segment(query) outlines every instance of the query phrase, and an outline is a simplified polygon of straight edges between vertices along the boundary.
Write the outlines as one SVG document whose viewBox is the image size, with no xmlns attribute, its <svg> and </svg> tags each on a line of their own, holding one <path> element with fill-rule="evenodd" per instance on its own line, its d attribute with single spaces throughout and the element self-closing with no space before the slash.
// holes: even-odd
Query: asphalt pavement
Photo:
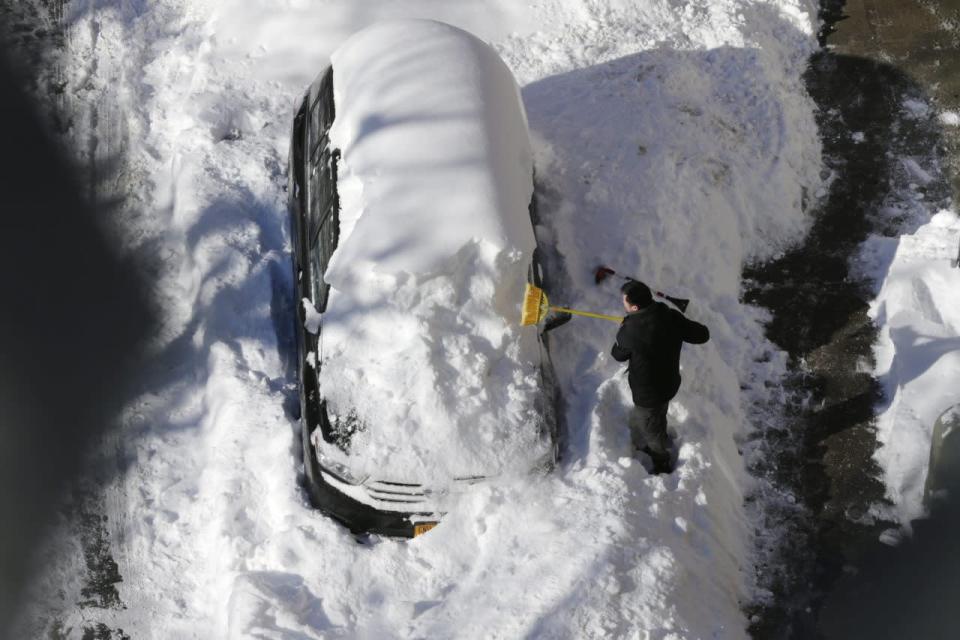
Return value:
<svg viewBox="0 0 960 640">
<path fill-rule="evenodd" d="M 895 237 L 915 230 L 916 221 L 877 213 L 896 199 L 903 183 L 901 157 L 921 158 L 945 168 L 940 178 L 919 188 L 930 213 L 951 205 L 959 184 L 960 134 L 957 127 L 945 127 L 934 117 L 919 118 L 903 105 L 908 100 L 930 105 L 934 111 L 956 110 L 960 103 L 960 0 L 821 0 L 823 50 L 812 57 L 806 79 L 808 91 L 817 103 L 829 192 L 812 210 L 816 222 L 804 244 L 775 261 L 745 269 L 745 299 L 772 311 L 767 337 L 789 353 L 791 402 L 784 409 L 782 427 L 767 434 L 767 450 L 779 452 L 769 464 L 753 471 L 772 480 L 785 493 L 796 497 L 801 507 L 773 514 L 791 534 L 777 554 L 781 566 L 761 568 L 776 573 L 773 604 L 752 611 L 751 635 L 757 638 L 820 638 L 885 637 L 867 619 L 880 619 L 884 604 L 901 619 L 909 610 L 889 608 L 897 600 L 880 598 L 883 589 L 866 590 L 856 577 L 869 576 L 873 586 L 898 577 L 882 571 L 889 549 L 879 542 L 880 533 L 897 525 L 884 519 L 885 492 L 873 455 L 877 447 L 874 416 L 882 391 L 868 370 L 877 333 L 867 313 L 874 285 L 849 266 L 860 245 L 871 233 Z M 856 620 L 860 610 L 862 624 L 838 624 L 838 620 Z M 857 595 L 879 594 L 872 604 Z"/>
</svg>

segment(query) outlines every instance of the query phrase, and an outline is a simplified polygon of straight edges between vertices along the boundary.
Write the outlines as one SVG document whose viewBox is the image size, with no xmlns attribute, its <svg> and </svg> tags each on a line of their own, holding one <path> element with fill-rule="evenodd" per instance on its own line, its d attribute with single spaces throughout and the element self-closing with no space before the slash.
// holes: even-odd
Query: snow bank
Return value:
<svg viewBox="0 0 960 640">
<path fill-rule="evenodd" d="M 799 78 L 814 41 L 815 3 L 798 0 L 615 0 L 603 3 L 553 0 L 530 4 L 494 0 L 457 3 L 257 0 L 159 0 L 149 3 L 96 2 L 72 16 L 71 46 L 85 54 L 64 71 L 70 93 L 98 90 L 124 120 L 120 135 L 99 140 L 126 139 L 131 206 L 119 221 L 124 247 L 148 257 L 165 317 L 139 396 L 124 412 L 122 435 L 109 444 L 107 458 L 122 463 L 105 490 L 112 547 L 124 582 L 117 584 L 125 610 L 76 609 L 81 594 L 46 589 L 30 620 L 40 629 L 23 637 L 50 636 L 50 628 L 75 639 L 95 620 L 137 637 L 572 637 L 739 638 L 746 634 L 741 605 L 753 596 L 749 522 L 742 501 L 749 484 L 735 442 L 749 427 L 749 411 L 782 371 L 782 361 L 764 340 L 760 314 L 738 303 L 740 267 L 746 257 L 769 255 L 803 235 L 803 190 L 816 193 L 819 152 L 812 107 Z M 298 422 L 282 408 L 295 405 L 290 360 L 293 308 L 283 187 L 292 105 L 337 47 L 361 27 L 399 14 L 445 20 L 491 41 L 523 87 L 542 195 L 538 238 L 553 250 L 554 300 L 601 310 L 617 310 L 617 290 L 596 288 L 590 276 L 600 260 L 693 300 L 690 315 L 711 327 L 712 342 L 682 353 L 684 385 L 669 414 L 680 443 L 678 471 L 653 478 L 631 456 L 626 420 L 630 402 L 621 366 L 607 356 L 616 325 L 578 319 L 554 333 L 554 358 L 565 401 L 569 441 L 564 464 L 549 476 L 498 479 L 464 495 L 435 530 L 410 542 L 374 539 L 360 546 L 344 529 L 310 508 L 297 482 Z M 519 269 L 499 241 L 452 248 L 435 281 L 413 272 L 337 273 L 344 278 L 379 278 L 402 297 L 417 291 L 451 309 L 497 295 L 486 287 Z M 504 339 L 505 303 L 467 339 L 452 339 L 448 331 L 475 322 L 466 312 L 439 316 L 434 327 L 397 325 L 396 334 L 427 333 L 421 356 L 433 365 L 439 352 L 472 375 L 498 364 L 474 362 Z M 436 400 L 472 410 L 441 378 Z M 349 171 L 362 171 L 361 150 L 354 147 Z"/>
<path fill-rule="evenodd" d="M 352 467 L 362 476 L 444 485 L 455 477 L 495 475 L 509 469 L 526 471 L 551 449 L 541 434 L 539 356 L 535 327 L 518 327 L 519 309 L 535 243 L 528 210 L 532 192 L 533 162 L 523 105 L 510 71 L 489 46 L 460 29 L 426 19 L 380 22 L 353 36 L 333 54 L 336 119 L 330 133 L 331 144 L 343 152 L 338 168 L 341 187 L 340 240 L 324 278 L 332 287 L 321 335 L 321 389 L 333 421 L 352 417 L 365 426 L 351 441 Z M 315 440 L 332 457 L 338 453 L 316 433 Z"/>
<path fill-rule="evenodd" d="M 871 304 L 870 316 L 881 329 L 875 350 L 876 373 L 884 389 L 886 401 L 878 417 L 878 436 L 881 446 L 876 455 L 884 474 L 884 479 L 900 520 L 905 525 L 923 514 L 923 489 L 928 469 L 932 431 L 937 417 L 945 410 L 960 401 L 960 289 L 960 270 L 952 266 L 960 239 L 960 218 L 955 211 L 944 210 L 939 212 L 913 233 L 894 238 L 872 238 L 865 253 L 888 256 L 889 267 L 876 298 Z"/>
<path fill-rule="evenodd" d="M 881 445 L 874 455 L 886 486 L 886 496 L 893 505 L 891 518 L 899 521 L 905 531 L 887 530 L 884 540 L 899 541 L 911 527 L 911 521 L 924 515 L 923 493 L 929 465 L 932 431 L 937 417 L 960 399 L 957 383 L 960 372 L 959 304 L 960 271 L 952 266 L 960 244 L 960 232 L 954 200 L 939 143 L 930 144 L 944 136 L 943 126 L 952 126 L 952 112 L 938 112 L 926 96 L 910 92 L 901 99 L 901 115 L 916 123 L 909 136 L 902 133 L 891 140 L 891 177 L 881 205 L 874 214 L 882 235 L 870 236 L 864 243 L 851 265 L 874 284 L 874 298 L 870 305 L 870 316 L 878 330 L 872 373 L 882 386 L 883 400 L 877 408 L 877 437 Z M 877 505 L 877 511 L 890 511 L 889 505 Z"/>
</svg>

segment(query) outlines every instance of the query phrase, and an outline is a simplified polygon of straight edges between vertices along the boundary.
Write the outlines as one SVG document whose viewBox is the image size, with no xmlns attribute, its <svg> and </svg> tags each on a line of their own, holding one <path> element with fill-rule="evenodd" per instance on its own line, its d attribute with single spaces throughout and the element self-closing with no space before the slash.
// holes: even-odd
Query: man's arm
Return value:
<svg viewBox="0 0 960 640">
<path fill-rule="evenodd" d="M 685 343 L 700 344 L 706 343 L 709 339 L 710 335 L 708 328 L 704 325 L 689 319 L 678 311 L 673 310 L 679 320 L 681 329 L 681 337 Z"/>
<path fill-rule="evenodd" d="M 611 354 L 614 359 L 620 362 L 629 360 L 631 355 L 631 350 L 623 346 L 622 345 L 626 332 L 624 331 L 625 327 L 621 325 L 621 327 L 618 331 L 615 343 L 611 350 Z"/>
<path fill-rule="evenodd" d="M 620 329 L 617 333 L 617 339 L 613 344 L 613 348 L 610 349 L 610 353 L 617 362 L 624 362 L 630 359 L 631 352 L 628 346 L 629 344 L 626 339 L 627 337 L 626 327 L 620 324 Z"/>
</svg>

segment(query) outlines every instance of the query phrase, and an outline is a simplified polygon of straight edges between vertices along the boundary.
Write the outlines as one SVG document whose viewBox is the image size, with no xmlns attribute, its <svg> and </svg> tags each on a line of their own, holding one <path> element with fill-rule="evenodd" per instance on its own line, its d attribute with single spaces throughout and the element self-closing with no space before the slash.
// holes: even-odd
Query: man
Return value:
<svg viewBox="0 0 960 640">
<path fill-rule="evenodd" d="M 672 472 L 672 466 L 666 416 L 669 402 L 676 394 L 680 386 L 679 359 L 682 342 L 701 344 L 709 341 L 709 331 L 706 326 L 688 319 L 680 312 L 662 303 L 654 302 L 649 288 L 641 282 L 629 279 L 621 288 L 623 305 L 627 313 L 618 332 L 611 354 L 618 362 L 628 361 L 628 378 L 634 403 L 630 418 L 631 439 L 635 448 L 648 454 L 653 461 L 655 474 Z"/>
</svg>

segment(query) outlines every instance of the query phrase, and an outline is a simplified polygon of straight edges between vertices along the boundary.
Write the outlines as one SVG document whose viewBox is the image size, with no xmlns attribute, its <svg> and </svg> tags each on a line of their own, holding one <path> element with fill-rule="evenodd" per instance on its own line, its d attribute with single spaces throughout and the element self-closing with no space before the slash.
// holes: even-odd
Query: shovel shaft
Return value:
<svg viewBox="0 0 960 640">
<path fill-rule="evenodd" d="M 640 281 L 630 276 L 625 276 L 606 266 L 599 266 L 595 272 L 595 283 L 599 284 L 610 275 L 617 275 L 627 281 L 633 280 Z M 680 311 L 685 313 L 690 301 L 689 299 L 677 298 L 666 294 L 660 291 L 651 291 L 656 296 L 667 300 L 679 309 Z M 960 260 L 960 254 L 958 254 L 958 260 Z"/>
<path fill-rule="evenodd" d="M 552 305 L 548 308 L 555 311 L 565 312 L 571 314 L 607 320 L 619 323 L 623 321 L 623 316 L 615 316 L 582 311 Z"/>
</svg>

